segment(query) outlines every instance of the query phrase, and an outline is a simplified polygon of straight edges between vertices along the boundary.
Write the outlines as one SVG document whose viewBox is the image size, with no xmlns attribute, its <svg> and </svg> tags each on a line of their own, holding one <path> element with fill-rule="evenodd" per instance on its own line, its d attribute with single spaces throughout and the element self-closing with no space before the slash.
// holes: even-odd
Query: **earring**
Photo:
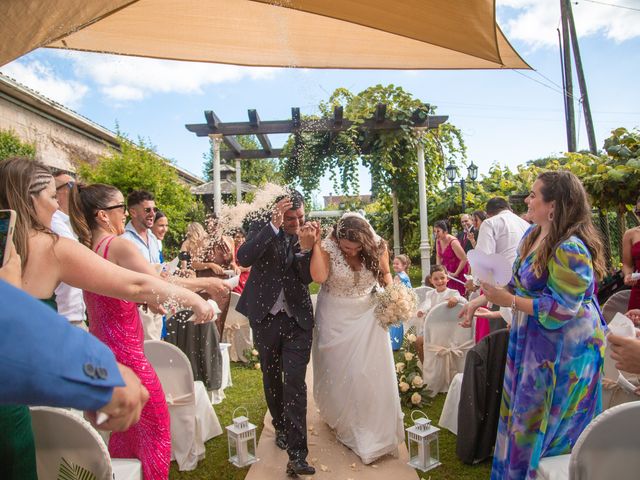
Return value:
<svg viewBox="0 0 640 480">
<path fill-rule="evenodd" d="M 554 217 L 554 213 L 553 210 L 549 212 L 548 217 L 548 221 L 551 222 L 552 222 Z"/>
</svg>

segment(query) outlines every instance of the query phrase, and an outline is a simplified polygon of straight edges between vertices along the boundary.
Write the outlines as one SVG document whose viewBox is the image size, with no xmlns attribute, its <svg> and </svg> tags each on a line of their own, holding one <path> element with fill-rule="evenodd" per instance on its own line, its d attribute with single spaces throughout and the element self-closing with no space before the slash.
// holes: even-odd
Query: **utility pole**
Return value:
<svg viewBox="0 0 640 480">
<path fill-rule="evenodd" d="M 561 0 L 561 10 L 563 17 L 563 25 L 566 20 L 568 25 L 572 44 L 577 76 L 581 94 L 581 99 L 589 145 L 589 149 L 592 154 L 597 154 L 597 147 L 593 123 L 590 108 L 586 84 L 581 59 L 576 31 L 571 7 L 570 0 Z"/>
<path fill-rule="evenodd" d="M 577 148 L 576 145 L 576 135 L 575 116 L 573 98 L 573 84 L 571 62 L 571 53 L 570 48 L 571 40 L 569 34 L 569 29 L 567 19 L 568 17 L 566 11 L 565 0 L 560 0 L 561 14 L 562 31 L 561 46 L 561 61 L 563 68 L 563 81 L 565 112 L 565 119 L 566 127 L 568 152 L 575 152 Z"/>
</svg>

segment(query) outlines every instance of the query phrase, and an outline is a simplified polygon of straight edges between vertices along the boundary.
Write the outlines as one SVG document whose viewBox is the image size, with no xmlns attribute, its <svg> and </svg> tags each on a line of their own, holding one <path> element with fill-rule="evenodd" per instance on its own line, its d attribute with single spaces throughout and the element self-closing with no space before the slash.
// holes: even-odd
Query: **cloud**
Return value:
<svg viewBox="0 0 640 480">
<path fill-rule="evenodd" d="M 560 8 L 558 0 L 498 0 L 498 20 L 510 40 L 519 40 L 534 48 L 556 47 L 558 42 L 556 29 L 560 26 Z M 577 33 L 579 37 L 600 35 L 619 43 L 640 37 L 640 11 L 589 2 L 581 1 L 572 6 Z M 616 0 L 609 3 L 638 9 L 638 0 Z"/>
<path fill-rule="evenodd" d="M 2 72 L 22 84 L 59 103 L 71 108 L 77 108 L 89 90 L 88 86 L 78 81 L 64 78 L 56 74 L 53 68 L 49 65 L 36 60 L 30 61 L 15 61 L 3 67 Z"/>
<path fill-rule="evenodd" d="M 140 100 L 152 94 L 158 93 L 200 94 L 207 85 L 236 82 L 246 78 L 257 80 L 269 79 L 275 76 L 277 69 L 174 61 L 79 52 L 65 52 L 64 56 L 73 62 L 75 74 L 79 77 L 89 79 L 97 84 L 102 92 L 108 97 L 115 100 Z"/>
</svg>

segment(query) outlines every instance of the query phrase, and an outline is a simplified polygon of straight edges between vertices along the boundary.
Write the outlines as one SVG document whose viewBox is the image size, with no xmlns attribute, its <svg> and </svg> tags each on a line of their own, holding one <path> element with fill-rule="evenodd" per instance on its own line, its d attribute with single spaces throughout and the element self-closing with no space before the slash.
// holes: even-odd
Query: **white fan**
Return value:
<svg viewBox="0 0 640 480">
<path fill-rule="evenodd" d="M 474 279 L 494 285 L 499 286 L 504 286 L 508 284 L 512 276 L 512 268 L 507 259 L 501 255 L 495 254 L 487 254 L 477 249 L 473 249 L 466 254 L 470 264 Z"/>
</svg>

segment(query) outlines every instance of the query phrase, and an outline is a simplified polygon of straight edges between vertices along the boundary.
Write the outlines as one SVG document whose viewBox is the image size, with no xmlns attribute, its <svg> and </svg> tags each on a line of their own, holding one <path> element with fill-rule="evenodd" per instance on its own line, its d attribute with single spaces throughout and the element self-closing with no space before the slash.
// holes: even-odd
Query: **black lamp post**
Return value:
<svg viewBox="0 0 640 480">
<path fill-rule="evenodd" d="M 450 182 L 451 186 L 455 182 L 458 175 L 458 168 L 451 162 L 445 169 L 447 178 Z M 464 213 L 466 209 L 466 181 L 463 176 L 460 181 L 462 199 L 461 204 L 462 213 Z M 474 182 L 477 178 L 478 172 L 478 167 L 472 162 L 468 167 L 467 171 L 469 179 Z"/>
</svg>

